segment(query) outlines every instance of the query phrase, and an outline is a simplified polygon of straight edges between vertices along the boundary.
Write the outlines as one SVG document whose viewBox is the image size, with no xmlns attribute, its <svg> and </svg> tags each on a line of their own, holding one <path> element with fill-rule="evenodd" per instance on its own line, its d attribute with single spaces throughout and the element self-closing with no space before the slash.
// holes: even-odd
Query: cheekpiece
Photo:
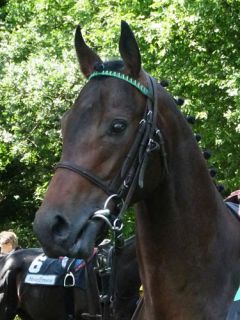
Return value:
<svg viewBox="0 0 240 320">
<path fill-rule="evenodd" d="M 95 77 L 100 76 L 107 76 L 117 78 L 125 81 L 129 83 L 136 88 L 144 95 L 148 97 L 151 97 L 150 93 L 148 88 L 143 85 L 138 81 L 122 73 L 117 72 L 113 71 L 106 70 L 102 71 L 99 71 L 101 72 L 96 71 L 91 74 L 88 79 L 89 80 Z"/>
</svg>

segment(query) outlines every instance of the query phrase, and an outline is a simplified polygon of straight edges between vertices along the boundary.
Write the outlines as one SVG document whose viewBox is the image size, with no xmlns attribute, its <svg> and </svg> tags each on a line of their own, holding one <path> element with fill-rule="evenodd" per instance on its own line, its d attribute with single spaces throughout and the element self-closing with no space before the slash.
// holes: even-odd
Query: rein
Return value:
<svg viewBox="0 0 240 320">
<path fill-rule="evenodd" d="M 69 170 L 78 174 L 87 179 L 92 183 L 103 190 L 109 197 L 107 199 L 104 205 L 103 209 L 97 210 L 90 219 L 102 219 L 109 226 L 111 230 L 120 231 L 123 226 L 121 222 L 121 218 L 128 207 L 131 201 L 134 192 L 137 186 L 144 188 L 144 176 L 150 154 L 155 151 L 160 150 L 164 169 L 166 173 L 168 172 L 167 159 L 163 137 L 159 128 L 157 128 L 157 84 L 155 79 L 148 75 L 148 89 L 139 82 L 121 73 L 105 70 L 107 71 L 96 72 L 92 73 L 89 80 L 95 77 L 107 76 L 117 78 L 127 82 L 138 90 L 147 97 L 147 101 L 145 109 L 144 116 L 140 122 L 137 134 L 135 139 L 124 162 L 118 175 L 113 180 L 110 185 L 108 185 L 98 177 L 86 169 L 72 163 L 66 161 L 58 163 L 55 167 L 55 169 L 61 168 Z M 113 216 L 112 216 L 109 208 L 108 207 L 110 200 L 114 200 L 115 202 L 118 214 Z"/>
</svg>

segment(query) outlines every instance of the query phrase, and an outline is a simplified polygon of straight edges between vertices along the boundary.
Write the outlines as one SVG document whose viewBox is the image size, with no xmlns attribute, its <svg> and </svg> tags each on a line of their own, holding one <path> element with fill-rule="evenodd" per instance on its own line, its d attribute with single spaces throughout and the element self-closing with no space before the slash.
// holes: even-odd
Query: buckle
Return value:
<svg viewBox="0 0 240 320">
<path fill-rule="evenodd" d="M 151 153 L 152 152 L 160 149 L 160 147 L 159 143 L 152 139 L 149 139 L 148 144 L 146 151 L 147 153 Z"/>
</svg>

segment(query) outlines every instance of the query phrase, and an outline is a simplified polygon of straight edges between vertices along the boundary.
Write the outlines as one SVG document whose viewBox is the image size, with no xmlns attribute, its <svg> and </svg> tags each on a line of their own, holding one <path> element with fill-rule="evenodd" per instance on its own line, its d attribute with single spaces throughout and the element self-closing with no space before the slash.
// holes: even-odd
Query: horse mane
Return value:
<svg viewBox="0 0 240 320">
<path fill-rule="evenodd" d="M 102 63 L 97 62 L 94 66 L 94 70 L 100 72 L 104 70 L 111 71 L 121 72 L 122 71 L 124 66 L 124 62 L 121 60 L 119 60 L 115 59 L 117 60 L 112 60 L 106 61 Z"/>
</svg>

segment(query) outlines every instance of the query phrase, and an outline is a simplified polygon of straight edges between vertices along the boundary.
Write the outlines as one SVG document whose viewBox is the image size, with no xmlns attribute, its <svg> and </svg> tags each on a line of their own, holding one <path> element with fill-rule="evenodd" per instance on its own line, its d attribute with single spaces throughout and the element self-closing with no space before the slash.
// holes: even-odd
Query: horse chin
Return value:
<svg viewBox="0 0 240 320">
<path fill-rule="evenodd" d="M 95 246 L 98 241 L 99 233 L 100 235 L 103 228 L 103 223 L 99 221 L 89 221 L 85 227 L 79 234 L 72 247 L 70 249 L 69 247 L 69 252 L 68 256 L 74 258 L 79 258 L 87 260 L 91 257 L 94 251 Z"/>
</svg>

